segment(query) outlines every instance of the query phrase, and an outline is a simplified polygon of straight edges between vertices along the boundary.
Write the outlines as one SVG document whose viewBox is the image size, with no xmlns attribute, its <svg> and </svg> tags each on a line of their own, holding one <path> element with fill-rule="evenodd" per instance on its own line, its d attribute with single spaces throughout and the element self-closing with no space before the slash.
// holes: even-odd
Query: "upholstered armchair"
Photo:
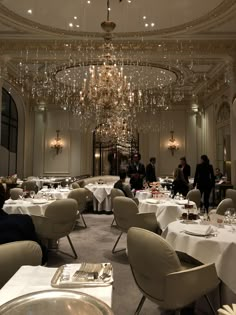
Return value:
<svg viewBox="0 0 236 315">
<path fill-rule="evenodd" d="M 212 313 L 215 314 L 214 310 L 207 295 L 218 286 L 219 282 L 214 264 L 207 264 L 192 268 L 186 269 L 182 266 L 180 261 L 174 249 L 169 245 L 165 239 L 154 233 L 143 229 L 133 227 L 129 229 L 127 239 L 128 253 L 128 257 L 134 279 L 143 296 L 139 304 L 135 314 L 139 314 L 140 311 L 146 298 L 152 301 L 165 310 L 175 310 L 175 314 L 180 314 L 180 310 L 203 296 L 205 296 L 210 306 Z"/>
<path fill-rule="evenodd" d="M 36 242 L 30 241 L 16 241 L 11 243 L 1 244 L 0 247 L 0 288 L 10 279 L 21 266 L 25 265 L 29 265 L 36 266 L 41 264 L 42 260 L 42 254 L 41 247 Z"/>
</svg>

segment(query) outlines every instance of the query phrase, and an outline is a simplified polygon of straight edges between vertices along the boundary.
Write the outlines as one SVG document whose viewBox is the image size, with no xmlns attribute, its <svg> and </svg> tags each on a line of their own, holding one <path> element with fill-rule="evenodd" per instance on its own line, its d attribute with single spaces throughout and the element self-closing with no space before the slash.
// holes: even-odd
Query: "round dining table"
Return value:
<svg viewBox="0 0 236 315">
<path fill-rule="evenodd" d="M 162 230 L 164 230 L 168 225 L 170 223 L 177 220 L 177 219 L 181 217 L 184 212 L 188 212 L 186 211 L 185 206 L 188 202 L 188 200 L 178 200 L 170 198 L 166 196 L 165 196 L 161 198 L 148 198 L 144 200 L 139 200 L 139 212 L 142 213 L 155 213 L 156 215 L 157 220 L 159 223 Z M 191 204 L 196 211 L 196 207 L 195 203 L 190 201 L 189 204 Z"/>
<path fill-rule="evenodd" d="M 212 227 L 212 233 L 208 234 L 200 233 L 196 233 L 196 228 L 195 224 L 202 224 L 198 221 L 192 221 L 195 222 L 191 224 L 186 221 L 177 220 L 179 221 L 170 223 L 165 230 L 162 235 L 173 248 L 177 251 L 183 252 L 191 256 L 204 264 L 215 263 L 218 276 L 228 287 L 235 295 L 236 293 L 236 275 L 235 271 L 236 251 L 236 229 L 226 225 L 220 228 Z M 209 224 L 208 222 L 204 222 L 205 224 Z"/>
<path fill-rule="evenodd" d="M 28 198 L 24 200 L 15 200 L 9 199 L 5 201 L 3 208 L 4 211 L 9 214 L 21 214 L 36 215 L 40 216 L 45 214 L 45 211 L 47 207 L 50 203 L 54 201 L 55 200 L 39 199 L 34 199 Z"/>
</svg>

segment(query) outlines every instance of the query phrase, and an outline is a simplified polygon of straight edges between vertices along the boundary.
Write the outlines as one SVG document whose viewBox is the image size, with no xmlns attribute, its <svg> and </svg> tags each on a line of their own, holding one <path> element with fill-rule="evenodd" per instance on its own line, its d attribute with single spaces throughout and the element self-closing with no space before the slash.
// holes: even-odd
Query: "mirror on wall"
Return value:
<svg viewBox="0 0 236 315">
<path fill-rule="evenodd" d="M 228 181 L 232 180 L 231 179 L 231 158 L 230 143 L 231 139 L 230 132 L 230 106 L 228 102 L 223 102 L 220 107 L 218 111 L 216 125 L 217 142 L 216 155 L 217 163 L 217 167 L 219 167 L 222 173 L 226 176 Z"/>
</svg>

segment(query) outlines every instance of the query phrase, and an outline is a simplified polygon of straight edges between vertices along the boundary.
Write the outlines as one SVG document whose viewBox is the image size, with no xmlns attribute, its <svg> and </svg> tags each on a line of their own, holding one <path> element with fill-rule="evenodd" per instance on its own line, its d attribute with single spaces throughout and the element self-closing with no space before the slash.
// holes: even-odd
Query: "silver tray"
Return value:
<svg viewBox="0 0 236 315">
<path fill-rule="evenodd" d="M 91 264 L 93 263 L 83 263 L 79 264 L 69 264 L 63 265 L 57 269 L 51 281 L 51 286 L 58 288 L 67 288 L 86 287 L 107 286 L 113 284 L 113 269 L 111 264 L 109 263 Z"/>
<path fill-rule="evenodd" d="M 39 315 L 46 315 L 44 314 L 56 315 L 115 315 L 110 308 L 103 302 L 96 298 L 86 294 L 80 292 L 76 292 L 68 290 L 46 290 L 44 291 L 36 292 L 21 296 L 14 299 L 6 303 L 0 307 L 0 315 L 24 315 L 28 314 Z"/>
</svg>

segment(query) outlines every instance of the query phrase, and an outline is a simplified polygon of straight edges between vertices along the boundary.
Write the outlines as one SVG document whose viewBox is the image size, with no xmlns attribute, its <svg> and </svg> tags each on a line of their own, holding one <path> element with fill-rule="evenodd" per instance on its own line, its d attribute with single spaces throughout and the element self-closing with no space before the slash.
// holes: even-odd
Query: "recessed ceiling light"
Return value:
<svg viewBox="0 0 236 315">
<path fill-rule="evenodd" d="M 28 10 L 27 11 L 28 14 L 32 14 L 32 9 L 30 9 Z"/>
<path fill-rule="evenodd" d="M 70 45 L 66 44 L 64 45 L 67 47 Z"/>
<path fill-rule="evenodd" d="M 146 22 L 145 27 L 148 27 L 150 25 L 147 23 Z"/>
<path fill-rule="evenodd" d="M 74 20 L 77 20 L 77 16 L 74 16 Z"/>
<path fill-rule="evenodd" d="M 73 23 L 69 23 L 69 27 L 73 27 Z"/>
<path fill-rule="evenodd" d="M 128 4 L 129 3 L 133 2 L 131 0 L 127 0 Z"/>
<path fill-rule="evenodd" d="M 91 2 L 92 1 L 88 0 L 87 3 L 90 4 Z"/>
<path fill-rule="evenodd" d="M 78 24 L 75 26 L 78 28 L 81 26 Z"/>
<path fill-rule="evenodd" d="M 156 24 L 152 22 L 151 25 L 151 27 L 154 27 L 155 25 Z"/>
<path fill-rule="evenodd" d="M 162 45 L 160 44 L 158 44 L 158 47 L 162 47 Z"/>
<path fill-rule="evenodd" d="M 146 16 L 143 16 L 144 21 L 146 18 Z"/>
</svg>

